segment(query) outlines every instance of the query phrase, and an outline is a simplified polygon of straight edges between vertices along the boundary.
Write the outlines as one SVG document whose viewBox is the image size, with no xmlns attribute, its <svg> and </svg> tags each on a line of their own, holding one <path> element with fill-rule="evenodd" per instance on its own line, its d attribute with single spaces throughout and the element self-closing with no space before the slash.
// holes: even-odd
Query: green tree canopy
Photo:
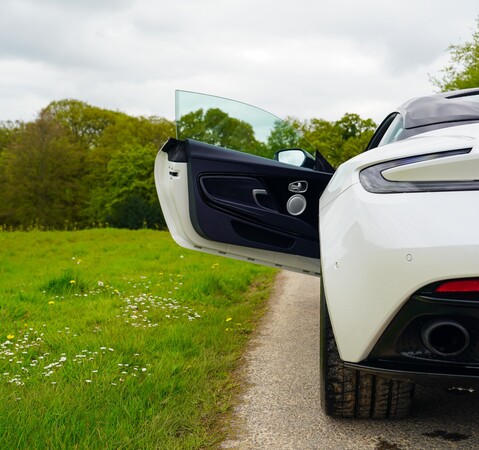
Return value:
<svg viewBox="0 0 479 450">
<path fill-rule="evenodd" d="M 462 45 L 452 45 L 447 49 L 450 53 L 451 61 L 449 65 L 442 69 L 442 77 L 432 77 L 431 82 L 443 92 L 453 90 L 479 87 L 479 16 L 476 20 L 476 30 L 473 32 L 471 40 Z"/>
<path fill-rule="evenodd" d="M 114 225 L 136 228 L 145 224 L 154 227 L 164 227 L 164 222 L 156 195 L 153 177 L 153 164 L 158 149 L 174 132 L 174 123 L 160 117 L 133 117 L 123 113 L 99 108 L 77 100 L 67 99 L 51 103 L 41 111 L 37 120 L 27 124 L 6 122 L 0 124 L 0 183 L 2 190 L 0 201 L 0 224 L 28 227 L 33 224 L 49 228 L 63 228 L 74 223 L 79 227 L 109 222 Z"/>
<path fill-rule="evenodd" d="M 312 119 L 301 124 L 301 129 L 308 141 L 327 159 L 329 163 L 335 167 L 364 151 L 376 128 L 375 122 L 370 119 L 362 119 L 359 115 L 347 113 L 338 121 L 330 122 L 320 119 Z"/>
<path fill-rule="evenodd" d="M 190 138 L 221 147 L 233 149 L 258 154 L 261 148 L 261 144 L 256 140 L 252 125 L 246 122 L 230 116 L 225 112 L 218 108 L 210 108 L 205 112 L 201 109 L 189 113 L 185 115 L 177 122 L 178 134 L 180 138 Z"/>
<path fill-rule="evenodd" d="M 106 187 L 103 193 L 107 202 L 105 208 L 106 218 L 109 223 L 117 227 L 135 229 L 147 226 L 151 228 L 156 227 L 160 228 L 166 226 L 164 221 L 159 204 L 155 187 L 153 172 L 154 163 L 158 148 L 151 143 L 144 146 L 135 143 L 131 143 L 113 156 L 108 165 L 108 179 Z"/>
<path fill-rule="evenodd" d="M 108 223 L 112 226 L 134 228 L 146 226 L 160 228 L 165 226 L 155 189 L 153 173 L 154 161 L 159 147 L 170 137 L 175 135 L 174 123 L 160 117 L 133 117 L 123 113 L 99 108 L 77 100 L 67 99 L 51 103 L 41 111 L 36 120 L 28 123 L 14 122 L 0 122 L 0 225 L 29 228 L 33 223 L 46 228 L 82 227 Z M 293 118 L 277 121 L 265 143 L 256 138 L 252 124 L 229 115 L 217 107 L 205 111 L 201 109 L 183 116 L 178 123 L 180 138 L 189 137 L 220 146 L 244 151 L 271 159 L 275 151 L 286 148 L 301 148 L 313 152 L 312 148 L 303 136 L 335 166 L 364 150 L 376 125 L 369 119 L 364 120 L 355 114 L 345 114 L 339 121 L 331 122 L 315 118 L 303 121 Z"/>
<path fill-rule="evenodd" d="M 0 122 L 0 155 L 5 148 L 10 145 L 15 137 L 16 133 L 25 125 L 20 122 L 16 122 L 7 121 L 3 122 Z"/>
<path fill-rule="evenodd" d="M 42 111 L 42 115 L 57 121 L 62 125 L 69 129 L 80 145 L 87 148 L 95 147 L 105 131 L 108 127 L 116 122 L 120 117 L 125 116 L 125 114 L 91 106 L 87 103 L 72 99 L 66 99 L 52 102 Z"/>
<path fill-rule="evenodd" d="M 86 163 L 88 167 L 88 174 L 85 181 L 89 187 L 90 195 L 86 211 L 86 215 L 91 221 L 112 223 L 112 205 L 125 200 L 118 189 L 111 189 L 115 176 L 110 166 L 119 160 L 129 164 L 134 168 L 144 163 L 143 155 L 137 153 L 142 149 L 146 149 L 149 153 L 149 165 L 145 172 L 135 173 L 139 177 L 136 181 L 132 180 L 135 187 L 139 183 L 148 181 L 152 193 L 148 198 L 142 197 L 147 203 L 151 205 L 151 195 L 156 195 L 153 179 L 153 165 L 156 154 L 159 148 L 169 137 L 174 136 L 175 132 L 173 123 L 164 119 L 156 117 L 134 117 L 123 115 L 105 129 L 98 141 L 97 146 L 87 153 Z M 163 220 L 161 215 L 157 215 L 159 223 Z M 121 168 L 130 173 L 129 167 Z M 140 195 L 137 191 L 134 195 Z M 159 202 L 156 198 L 155 204 Z"/>
<path fill-rule="evenodd" d="M 267 139 L 268 148 L 273 152 L 284 149 L 288 149 L 301 148 L 307 151 L 311 150 L 311 145 L 304 137 L 302 133 L 302 123 L 297 119 L 289 117 L 285 120 L 279 120 L 275 122 L 275 125 Z"/>
<path fill-rule="evenodd" d="M 0 217 L 5 224 L 28 226 L 34 223 L 47 228 L 63 228 L 68 223 L 73 223 L 82 220 L 81 211 L 85 201 L 85 190 L 80 181 L 84 173 L 84 151 L 72 138 L 71 134 L 58 123 L 42 113 L 35 122 L 29 123 L 17 131 L 15 138 L 4 148 L 0 176 L 2 187 L 2 200 L 0 204 Z"/>
</svg>

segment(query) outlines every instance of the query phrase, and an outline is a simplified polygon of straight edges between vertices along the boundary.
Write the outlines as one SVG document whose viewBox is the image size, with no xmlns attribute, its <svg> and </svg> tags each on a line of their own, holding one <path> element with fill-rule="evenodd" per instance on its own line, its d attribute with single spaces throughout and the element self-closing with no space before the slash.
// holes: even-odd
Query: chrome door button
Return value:
<svg viewBox="0 0 479 450">
<path fill-rule="evenodd" d="M 308 184 L 307 181 L 297 181 L 289 184 L 288 189 L 290 192 L 297 193 L 302 193 L 306 192 L 308 188 Z"/>
<path fill-rule="evenodd" d="M 299 194 L 296 194 L 291 197 L 288 201 L 286 207 L 288 213 L 294 216 L 297 216 L 303 213 L 306 208 L 307 204 L 305 197 Z"/>
</svg>

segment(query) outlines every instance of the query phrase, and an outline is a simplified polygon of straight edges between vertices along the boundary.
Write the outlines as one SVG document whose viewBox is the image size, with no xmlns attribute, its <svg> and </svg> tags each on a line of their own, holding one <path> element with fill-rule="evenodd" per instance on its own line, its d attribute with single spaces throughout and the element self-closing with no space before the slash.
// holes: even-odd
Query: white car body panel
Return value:
<svg viewBox="0 0 479 450">
<path fill-rule="evenodd" d="M 479 276 L 479 234 L 477 225 L 479 221 L 479 191 L 376 194 L 367 192 L 359 182 L 359 173 L 361 169 L 377 162 L 408 156 L 469 147 L 474 147 L 470 154 L 441 158 L 441 165 L 435 160 L 411 165 L 416 180 L 441 179 L 441 174 L 450 163 L 454 170 L 454 179 L 460 180 L 479 179 L 479 169 L 475 177 L 471 176 L 471 168 L 463 161 L 469 157 L 472 167 L 477 167 L 479 148 L 476 140 L 453 137 L 440 138 L 436 136 L 412 138 L 364 153 L 342 165 L 320 199 L 320 211 L 321 263 L 328 307 L 341 358 L 350 362 L 358 362 L 366 358 L 391 320 L 411 295 L 422 286 L 443 279 Z M 409 169 L 408 165 L 401 167 L 406 174 Z M 434 168 L 438 168 L 438 175 L 434 176 Z"/>
</svg>

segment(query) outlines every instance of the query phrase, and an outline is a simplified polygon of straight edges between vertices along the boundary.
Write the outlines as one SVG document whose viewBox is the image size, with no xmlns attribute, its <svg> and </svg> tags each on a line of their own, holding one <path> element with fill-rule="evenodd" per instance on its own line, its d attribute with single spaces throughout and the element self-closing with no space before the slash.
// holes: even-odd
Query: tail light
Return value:
<svg viewBox="0 0 479 450">
<path fill-rule="evenodd" d="M 479 293 L 479 279 L 462 279 L 458 280 L 448 281 L 442 283 L 433 290 L 438 293 Z"/>
<path fill-rule="evenodd" d="M 464 155 L 470 152 L 471 148 L 460 149 L 408 157 L 384 162 L 363 169 L 359 174 L 360 182 L 366 191 L 379 194 L 390 193 L 405 193 L 455 191 L 460 191 L 479 190 L 479 182 L 475 180 L 441 181 L 391 181 L 385 178 L 382 173 L 383 172 L 393 168 L 443 158 Z"/>
</svg>

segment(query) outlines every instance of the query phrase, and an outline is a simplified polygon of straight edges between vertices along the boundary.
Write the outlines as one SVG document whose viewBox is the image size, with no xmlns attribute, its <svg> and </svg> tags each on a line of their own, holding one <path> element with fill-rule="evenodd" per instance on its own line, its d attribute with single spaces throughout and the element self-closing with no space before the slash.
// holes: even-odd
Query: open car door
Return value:
<svg viewBox="0 0 479 450">
<path fill-rule="evenodd" d="M 315 158 L 304 150 L 315 150 L 290 125 L 267 112 L 245 104 L 221 98 L 182 91 L 176 91 L 176 113 L 177 139 L 170 139 L 159 151 L 155 165 L 155 181 L 163 213 L 169 229 L 176 242 L 184 247 L 286 269 L 318 275 L 320 270 L 318 225 L 319 215 L 319 199 L 335 170 L 317 153 Z"/>
</svg>

